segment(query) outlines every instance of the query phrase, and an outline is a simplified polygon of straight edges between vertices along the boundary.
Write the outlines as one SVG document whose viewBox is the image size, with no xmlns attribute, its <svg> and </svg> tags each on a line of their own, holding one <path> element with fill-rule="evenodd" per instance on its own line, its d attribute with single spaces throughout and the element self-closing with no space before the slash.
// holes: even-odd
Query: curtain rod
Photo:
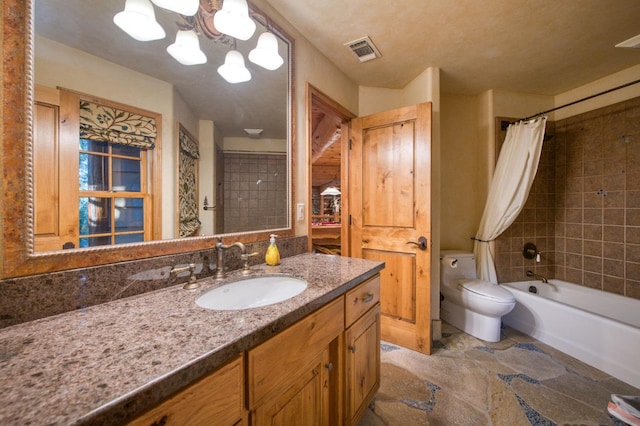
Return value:
<svg viewBox="0 0 640 426">
<path fill-rule="evenodd" d="M 550 109 L 522 119 L 517 121 L 526 121 L 548 113 L 579 103 L 586 101 L 591 99 L 611 92 L 617 90 L 639 83 L 640 83 L 640 79 L 634 81 L 609 89 L 586 97 L 563 105 Z"/>
</svg>

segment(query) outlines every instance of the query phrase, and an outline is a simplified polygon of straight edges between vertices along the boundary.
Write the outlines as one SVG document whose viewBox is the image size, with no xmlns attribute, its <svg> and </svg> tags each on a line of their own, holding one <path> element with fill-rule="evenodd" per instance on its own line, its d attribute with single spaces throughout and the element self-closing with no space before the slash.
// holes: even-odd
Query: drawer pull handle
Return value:
<svg viewBox="0 0 640 426">
<path fill-rule="evenodd" d="M 353 345 L 349 345 L 348 348 L 352 353 L 355 353 L 356 351 L 356 346 L 355 344 Z"/>
<path fill-rule="evenodd" d="M 362 298 L 362 302 L 365 303 L 371 302 L 373 299 L 375 294 L 369 293 Z"/>
</svg>

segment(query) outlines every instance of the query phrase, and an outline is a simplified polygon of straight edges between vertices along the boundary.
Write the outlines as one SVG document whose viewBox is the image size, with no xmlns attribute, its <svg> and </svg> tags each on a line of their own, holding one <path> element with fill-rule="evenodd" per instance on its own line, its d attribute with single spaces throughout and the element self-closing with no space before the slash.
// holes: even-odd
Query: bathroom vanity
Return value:
<svg viewBox="0 0 640 426">
<path fill-rule="evenodd" d="M 241 278 L 238 273 L 231 273 L 223 283 L 206 278 L 198 290 L 183 290 L 181 285 L 0 330 L 0 373 L 3 377 L 0 396 L 0 424 L 183 424 L 195 420 L 210 424 L 262 424 L 308 418 L 308 424 L 356 424 L 379 386 L 379 273 L 384 263 L 336 256 L 306 254 L 283 259 L 279 266 L 257 265 L 253 274 L 281 274 L 302 278 L 308 282 L 307 290 L 289 300 L 260 308 L 231 311 L 212 311 L 197 306 L 194 299 L 213 288 Z"/>
</svg>

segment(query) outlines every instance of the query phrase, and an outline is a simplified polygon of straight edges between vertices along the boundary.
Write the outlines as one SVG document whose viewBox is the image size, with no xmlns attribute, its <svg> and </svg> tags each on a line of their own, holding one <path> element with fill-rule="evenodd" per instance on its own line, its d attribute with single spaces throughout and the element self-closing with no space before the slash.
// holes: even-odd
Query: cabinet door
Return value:
<svg viewBox="0 0 640 426">
<path fill-rule="evenodd" d="M 240 424 L 242 419 L 246 417 L 246 412 L 244 408 L 244 393 L 243 356 L 240 357 L 180 392 L 130 423 L 129 425 L 141 426 L 146 425 L 174 425 L 178 426 L 195 425 L 217 425 L 228 426 Z"/>
<path fill-rule="evenodd" d="M 257 407 L 252 415 L 252 425 L 257 426 L 265 425 L 276 426 L 289 426 L 294 425 L 317 426 L 328 425 L 328 407 L 324 407 L 329 403 L 327 381 L 328 371 L 326 367 L 330 362 L 328 349 L 318 355 L 311 364 L 306 367 L 292 383 L 290 387 L 285 391 Z"/>
<path fill-rule="evenodd" d="M 377 304 L 350 327 L 346 332 L 347 351 L 346 358 L 346 405 L 345 409 L 346 419 L 346 424 L 357 424 L 375 393 L 379 389 L 380 371 L 380 305 Z"/>
</svg>

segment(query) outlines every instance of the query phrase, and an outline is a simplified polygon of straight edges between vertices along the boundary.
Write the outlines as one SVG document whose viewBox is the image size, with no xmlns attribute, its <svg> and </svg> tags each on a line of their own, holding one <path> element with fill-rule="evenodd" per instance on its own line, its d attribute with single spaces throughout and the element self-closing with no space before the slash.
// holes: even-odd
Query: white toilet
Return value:
<svg viewBox="0 0 640 426">
<path fill-rule="evenodd" d="M 515 305 L 515 299 L 510 291 L 495 284 L 477 279 L 474 253 L 461 251 L 441 250 L 440 290 L 443 296 L 441 307 L 441 316 L 443 320 L 471 335 L 488 342 L 500 342 L 501 317 L 511 311 Z"/>
</svg>

